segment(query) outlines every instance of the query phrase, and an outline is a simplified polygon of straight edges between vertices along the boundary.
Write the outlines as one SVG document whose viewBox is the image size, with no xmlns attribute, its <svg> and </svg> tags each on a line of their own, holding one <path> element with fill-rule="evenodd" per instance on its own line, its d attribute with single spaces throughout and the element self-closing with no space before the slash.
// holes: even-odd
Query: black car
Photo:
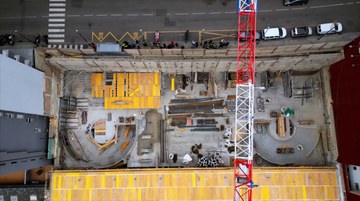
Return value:
<svg viewBox="0 0 360 201">
<path fill-rule="evenodd" d="M 304 5 L 308 3 L 308 0 L 284 0 L 283 2 L 285 6 L 302 5 Z"/>
</svg>

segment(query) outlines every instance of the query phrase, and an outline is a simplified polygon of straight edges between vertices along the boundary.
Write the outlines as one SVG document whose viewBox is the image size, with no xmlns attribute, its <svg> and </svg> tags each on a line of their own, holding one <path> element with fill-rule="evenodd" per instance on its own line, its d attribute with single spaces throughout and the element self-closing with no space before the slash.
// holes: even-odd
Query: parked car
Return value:
<svg viewBox="0 0 360 201">
<path fill-rule="evenodd" d="M 241 41 L 245 41 L 249 39 L 250 37 L 250 33 L 245 31 L 246 32 L 241 32 L 240 35 L 240 39 Z M 257 31 L 256 30 L 255 37 L 256 42 L 259 42 L 261 38 L 261 32 Z"/>
<path fill-rule="evenodd" d="M 262 32 L 262 37 L 265 41 L 266 40 L 281 39 L 286 37 L 287 33 L 286 29 L 281 27 L 277 28 L 271 28 L 269 27 L 265 29 Z"/>
<path fill-rule="evenodd" d="M 312 28 L 310 27 L 296 27 L 292 29 L 291 30 L 291 36 L 294 37 L 304 37 L 312 35 Z"/>
<path fill-rule="evenodd" d="M 317 33 L 321 35 L 326 34 L 338 33 L 342 32 L 343 28 L 341 23 L 339 22 L 335 22 L 337 23 L 324 23 L 317 25 Z"/>
<path fill-rule="evenodd" d="M 286 6 L 300 5 L 304 5 L 308 3 L 308 0 L 283 0 L 283 4 Z"/>
</svg>

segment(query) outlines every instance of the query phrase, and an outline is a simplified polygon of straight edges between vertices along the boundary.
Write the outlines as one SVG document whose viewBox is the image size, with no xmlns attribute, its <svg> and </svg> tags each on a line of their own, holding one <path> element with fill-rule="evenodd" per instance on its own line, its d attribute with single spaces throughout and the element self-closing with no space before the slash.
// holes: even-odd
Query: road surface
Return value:
<svg viewBox="0 0 360 201">
<path fill-rule="evenodd" d="M 102 0 L 57 0 L 58 2 L 46 0 L 11 0 L 1 5 L 0 20 L 0 34 L 13 33 L 15 29 L 32 39 L 37 34 L 48 34 L 49 29 L 56 29 L 61 32 L 49 33 L 63 35 L 64 42 L 69 44 L 84 41 L 74 30 L 78 30 L 87 40 L 91 40 L 91 32 L 110 32 L 118 34 L 137 32 L 140 28 L 144 31 L 172 31 L 199 30 L 203 29 L 210 30 L 237 29 L 236 1 L 232 0 L 151 0 L 147 1 L 135 0 Z M 315 26 L 319 23 L 337 21 L 343 23 L 345 33 L 360 32 L 360 0 L 310 0 L 308 4 L 304 6 L 284 7 L 281 0 L 258 0 L 257 28 L 262 29 L 268 26 L 274 27 L 279 26 L 287 28 L 306 25 Z M 64 24 L 59 27 L 49 27 L 49 24 Z M 61 15 L 54 18 L 54 14 Z M 49 8 L 51 12 L 49 17 Z"/>
</svg>

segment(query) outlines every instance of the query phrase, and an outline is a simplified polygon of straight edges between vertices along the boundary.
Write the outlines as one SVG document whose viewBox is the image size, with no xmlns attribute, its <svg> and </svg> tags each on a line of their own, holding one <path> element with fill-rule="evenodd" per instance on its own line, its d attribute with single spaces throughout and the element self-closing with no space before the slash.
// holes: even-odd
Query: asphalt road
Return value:
<svg viewBox="0 0 360 201">
<path fill-rule="evenodd" d="M 236 29 L 237 25 L 236 1 L 232 0 L 183 0 L 179 1 L 171 0 L 150 0 L 146 1 L 136 0 L 101 0 L 66 0 L 65 23 L 65 43 L 81 42 L 82 40 L 74 30 L 78 29 L 86 39 L 90 40 L 91 36 L 91 32 L 112 32 L 116 34 L 122 34 L 128 31 L 129 33 L 139 31 L 140 27 L 143 31 L 153 31 L 157 30 L 161 31 L 202 30 Z M 281 0 L 258 0 L 257 29 L 262 29 L 268 26 L 272 27 L 279 26 L 290 28 L 296 26 L 310 25 L 314 26 L 319 23 L 337 21 L 342 22 L 345 33 L 356 32 L 360 32 L 360 0 L 310 0 L 308 4 L 304 6 L 284 7 Z M 31 38 L 30 36 L 38 33 L 43 34 L 47 34 L 48 30 L 49 8 L 49 0 L 19 0 L 5 1 L 1 4 L 0 21 L 0 34 L 13 33 L 15 29 Z"/>
</svg>

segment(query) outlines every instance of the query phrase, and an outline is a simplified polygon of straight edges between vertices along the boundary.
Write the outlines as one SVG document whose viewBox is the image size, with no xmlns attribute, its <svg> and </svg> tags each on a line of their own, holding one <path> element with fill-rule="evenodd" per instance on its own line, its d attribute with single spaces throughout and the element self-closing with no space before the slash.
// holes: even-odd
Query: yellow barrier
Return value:
<svg viewBox="0 0 360 201">
<path fill-rule="evenodd" d="M 147 32 L 140 32 L 142 33 L 135 32 L 132 34 L 128 33 L 130 32 L 125 32 L 124 34 L 117 36 L 111 32 L 106 33 L 102 32 L 97 32 L 99 33 L 92 32 L 91 36 L 92 38 L 92 42 L 102 42 L 106 40 L 111 40 L 116 42 L 120 42 L 124 40 L 126 38 L 131 41 L 141 40 L 143 39 L 147 40 L 147 35 L 150 34 L 154 34 L 154 32 L 149 31 Z M 198 42 L 199 42 L 222 39 L 236 39 L 236 36 L 237 30 L 233 29 L 235 30 L 193 30 L 188 32 L 197 34 Z M 161 34 L 173 34 L 177 36 L 180 34 L 178 33 L 182 33 L 185 31 L 160 31 Z"/>
</svg>

